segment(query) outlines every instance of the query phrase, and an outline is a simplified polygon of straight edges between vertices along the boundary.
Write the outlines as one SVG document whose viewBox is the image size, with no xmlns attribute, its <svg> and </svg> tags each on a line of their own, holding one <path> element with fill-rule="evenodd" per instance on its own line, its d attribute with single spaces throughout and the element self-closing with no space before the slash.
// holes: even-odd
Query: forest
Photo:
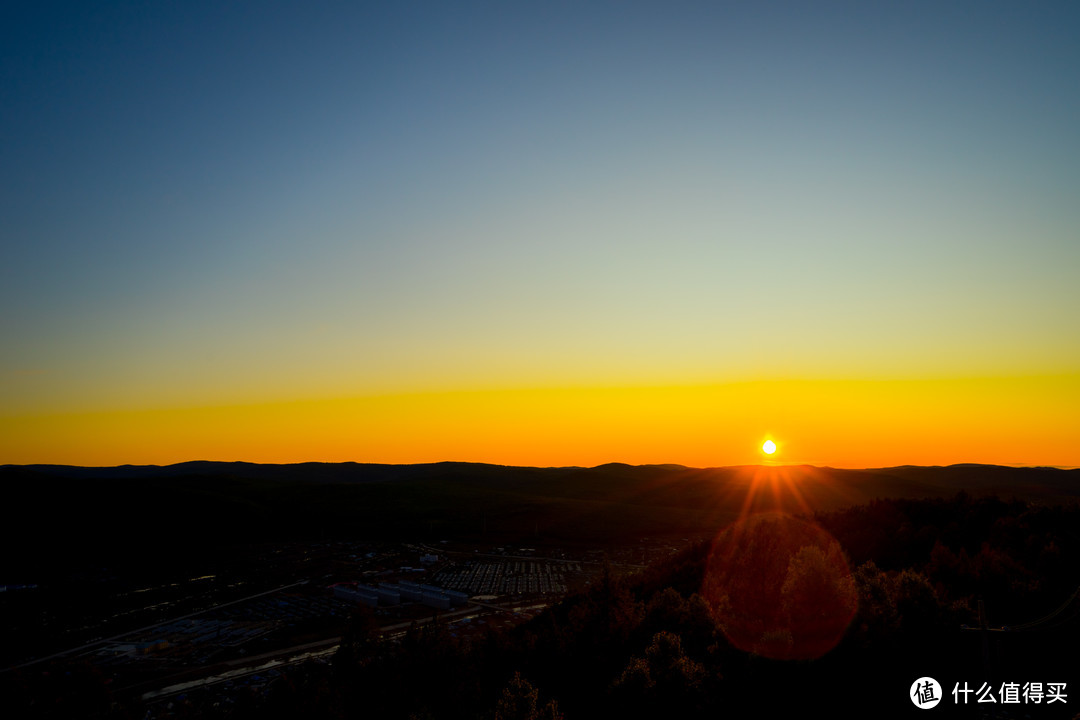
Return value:
<svg viewBox="0 0 1080 720">
<path fill-rule="evenodd" d="M 760 513 L 728 525 L 711 540 L 698 542 L 667 561 L 630 575 L 607 568 L 587 591 L 570 596 L 525 624 L 463 641 L 438 622 L 410 629 L 399 643 L 383 640 L 372 611 L 358 608 L 331 663 L 293 666 L 261 696 L 253 694 L 223 708 L 177 701 L 163 717 L 284 718 L 462 718 L 492 720 L 685 717 L 800 716 L 819 708 L 839 716 L 905 717 L 920 710 L 906 698 L 913 680 L 927 675 L 939 680 L 945 696 L 936 713 L 962 717 L 984 717 L 986 705 L 953 699 L 954 685 L 988 686 L 1001 704 L 1000 686 L 1009 683 L 1066 683 L 1064 702 L 1016 705 L 1005 717 L 1073 717 L 1080 680 L 1075 650 L 1080 634 L 1080 544 L 1078 507 L 974 496 L 961 492 L 948 499 L 882 500 L 811 515 Z M 32 717 L 144 717 L 145 708 L 113 698 L 88 666 L 57 666 L 46 680 L 25 678 L 13 697 L 21 714 Z"/>
</svg>

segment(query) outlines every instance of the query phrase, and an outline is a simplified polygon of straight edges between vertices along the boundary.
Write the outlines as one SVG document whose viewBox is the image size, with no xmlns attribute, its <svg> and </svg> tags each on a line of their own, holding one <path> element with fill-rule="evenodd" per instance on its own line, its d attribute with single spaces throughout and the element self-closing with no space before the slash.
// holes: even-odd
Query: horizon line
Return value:
<svg viewBox="0 0 1080 720">
<path fill-rule="evenodd" d="M 864 471 L 910 468 L 942 469 L 964 467 L 998 467 L 1016 469 L 1049 469 L 1066 471 L 1080 469 L 1080 466 L 1013 463 L 956 462 L 945 465 L 935 464 L 929 465 L 909 464 L 855 467 L 844 467 L 806 462 L 773 462 L 699 467 L 670 462 L 632 464 L 620 461 L 611 461 L 594 465 L 519 465 L 467 460 L 447 460 L 409 463 L 371 462 L 353 460 L 335 461 L 311 460 L 292 462 L 263 462 L 247 460 L 215 460 L 199 459 L 160 464 L 83 465 L 64 463 L 0 463 L 0 468 L 33 468 L 37 467 L 72 468 L 104 470 L 126 468 L 165 468 L 191 464 L 242 464 L 264 466 L 335 465 L 362 465 L 392 467 L 439 465 L 474 465 L 494 467 L 549 470 L 566 469 L 595 469 L 611 465 L 624 465 L 628 467 L 678 467 L 690 470 L 719 470 L 749 468 L 761 468 L 802 467 L 814 469 Z"/>
</svg>

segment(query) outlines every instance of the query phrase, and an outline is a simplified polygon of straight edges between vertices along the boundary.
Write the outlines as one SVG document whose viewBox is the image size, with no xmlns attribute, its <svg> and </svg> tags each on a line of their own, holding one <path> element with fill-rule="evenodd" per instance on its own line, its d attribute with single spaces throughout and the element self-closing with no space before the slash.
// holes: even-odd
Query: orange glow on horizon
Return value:
<svg viewBox="0 0 1080 720">
<path fill-rule="evenodd" d="M 736 383 L 724 385 L 629 388 L 581 388 L 425 393 L 213 407 L 124 410 L 65 414 L 0 416 L 0 464 L 61 463 L 86 465 L 165 464 L 190 460 L 238 460 L 273 463 L 316 461 L 410 463 L 452 460 L 539 466 L 674 463 L 697 467 L 758 464 L 763 460 L 762 437 L 784 437 L 783 463 L 856 468 L 907 464 L 938 465 L 966 462 L 1024 465 L 1080 466 L 1080 375 L 989 379 L 874 381 L 786 381 Z"/>
</svg>

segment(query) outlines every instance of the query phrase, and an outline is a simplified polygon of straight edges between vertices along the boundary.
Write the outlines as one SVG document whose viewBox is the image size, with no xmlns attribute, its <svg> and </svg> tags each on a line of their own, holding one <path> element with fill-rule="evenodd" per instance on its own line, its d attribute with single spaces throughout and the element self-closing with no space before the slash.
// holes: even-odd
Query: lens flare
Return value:
<svg viewBox="0 0 1080 720">
<path fill-rule="evenodd" d="M 822 656 L 838 643 L 857 611 L 857 593 L 844 555 L 837 541 L 818 525 L 785 515 L 770 514 L 752 516 L 738 521 L 723 531 L 712 544 L 701 593 L 709 601 L 728 640 L 738 649 L 775 659 L 810 659 Z"/>
</svg>

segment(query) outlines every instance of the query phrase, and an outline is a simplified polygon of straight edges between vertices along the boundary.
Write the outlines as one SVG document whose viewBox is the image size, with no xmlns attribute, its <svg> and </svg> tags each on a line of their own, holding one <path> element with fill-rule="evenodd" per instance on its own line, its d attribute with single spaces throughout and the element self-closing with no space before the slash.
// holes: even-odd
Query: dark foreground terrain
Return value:
<svg viewBox="0 0 1080 720">
<path fill-rule="evenodd" d="M 0 488 L 11 511 L 4 527 L 1 697 L 15 717 L 112 717 L 515 718 L 797 716 L 821 708 L 836 716 L 924 716 L 910 697 L 915 679 L 932 676 L 941 686 L 935 714 L 963 717 L 1070 718 L 1080 713 L 1080 471 L 979 466 L 848 471 L 807 467 L 695 469 L 671 466 L 541 469 L 459 464 L 407 466 L 190 463 L 162 468 L 0 467 Z M 408 580 L 412 573 L 446 587 L 457 581 L 473 598 L 467 606 L 439 611 L 415 602 L 373 609 L 334 597 L 335 584 Z M 244 678 L 200 685 L 204 677 L 244 668 Z"/>
</svg>

